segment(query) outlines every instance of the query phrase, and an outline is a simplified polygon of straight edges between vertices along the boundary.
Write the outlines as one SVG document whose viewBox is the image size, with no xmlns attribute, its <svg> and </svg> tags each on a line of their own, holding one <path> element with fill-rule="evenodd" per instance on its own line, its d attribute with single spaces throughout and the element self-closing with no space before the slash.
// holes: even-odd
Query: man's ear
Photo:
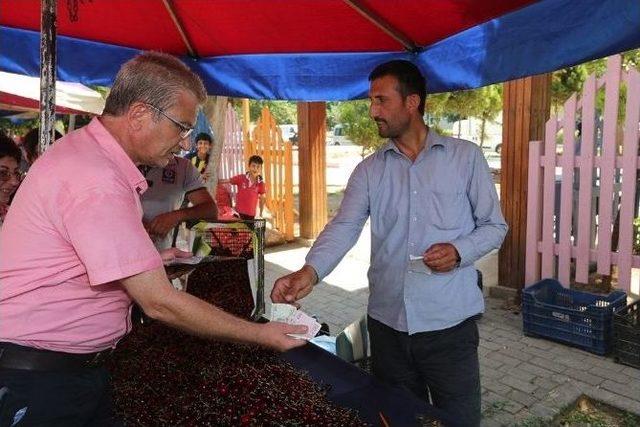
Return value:
<svg viewBox="0 0 640 427">
<path fill-rule="evenodd" d="M 129 108 L 127 115 L 128 123 L 131 130 L 135 131 L 139 131 L 144 128 L 145 123 L 150 119 L 150 115 L 151 113 L 148 106 L 144 103 L 140 102 L 134 102 Z"/>
<path fill-rule="evenodd" d="M 412 111 L 417 111 L 420 103 L 420 96 L 417 94 L 411 94 L 406 97 L 406 101 L 405 102 L 408 108 Z"/>
</svg>

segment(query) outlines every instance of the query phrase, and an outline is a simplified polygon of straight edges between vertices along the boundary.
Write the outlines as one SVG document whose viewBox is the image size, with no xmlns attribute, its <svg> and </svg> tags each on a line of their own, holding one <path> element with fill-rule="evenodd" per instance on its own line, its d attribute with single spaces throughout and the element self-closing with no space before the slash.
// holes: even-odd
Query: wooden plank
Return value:
<svg viewBox="0 0 640 427">
<path fill-rule="evenodd" d="M 620 224 L 619 258 L 618 281 L 620 289 L 630 292 L 631 276 L 631 260 L 633 252 L 633 239 L 634 235 L 633 224 L 635 209 L 635 197 L 637 189 L 638 143 L 639 132 L 638 125 L 640 118 L 640 75 L 637 70 L 631 69 L 628 74 L 627 95 L 623 146 L 622 189 Z"/>
<path fill-rule="evenodd" d="M 244 159 L 243 164 L 247 163 L 249 154 L 247 153 L 253 152 L 252 147 L 250 147 L 251 134 L 250 127 L 250 108 L 248 99 L 244 98 L 242 101 L 242 119 L 243 141 L 243 145 Z"/>
<path fill-rule="evenodd" d="M 557 132 L 557 120 L 553 116 L 546 125 L 544 144 L 545 161 L 543 165 L 543 182 L 544 194 L 542 208 L 542 239 L 544 250 L 542 253 L 541 266 L 541 278 L 555 277 L 554 273 L 555 269 L 555 258 L 553 254 L 553 245 L 555 244 L 554 231 L 555 220 L 554 216 L 555 212 L 555 156 L 556 144 L 555 140 Z"/>
<path fill-rule="evenodd" d="M 523 171 L 527 171 L 526 162 L 528 155 L 529 131 L 530 127 L 532 87 L 533 83 L 532 79 L 520 79 L 518 83 L 518 96 L 516 100 L 516 115 L 521 118 L 516 123 L 516 139 L 518 143 L 513 146 L 513 179 L 512 194 L 526 195 L 526 176 L 522 176 Z M 524 254 L 526 250 L 524 231 L 526 223 L 526 197 L 511 197 L 512 221 L 509 226 L 512 230 L 512 253 Z M 524 256 L 518 256 L 511 259 L 514 279 L 520 281 L 519 287 L 524 286 Z"/>
<path fill-rule="evenodd" d="M 527 239 L 526 225 L 528 208 L 526 204 L 528 188 L 527 182 L 528 172 L 529 141 L 542 139 L 545 120 L 549 113 L 549 102 L 548 93 L 550 86 L 550 75 L 546 74 L 504 83 L 503 100 L 503 132 L 501 184 L 500 188 L 502 209 L 510 229 L 500 250 L 499 263 L 499 284 L 516 289 L 522 288 L 525 281 L 525 259 Z"/>
<path fill-rule="evenodd" d="M 528 185 L 527 200 L 526 254 L 525 273 L 525 286 L 532 285 L 540 280 L 540 255 L 537 248 L 540 237 L 541 227 L 541 203 L 542 197 L 541 174 L 540 160 L 542 152 L 542 141 L 530 141 L 529 146 Z"/>
<path fill-rule="evenodd" d="M 640 255 L 632 255 L 631 260 L 631 268 L 640 268 Z M 619 264 L 619 260 L 620 258 L 618 252 L 611 252 L 611 262 L 615 265 Z M 598 254 L 597 249 L 590 249 L 589 254 L 589 258 L 592 262 L 597 260 Z M 553 244 L 553 254 L 557 256 L 559 253 L 559 244 Z M 571 246 L 571 256 L 575 258 L 577 254 L 577 250 L 576 246 Z M 538 242 L 538 250 L 541 254 L 545 249 L 543 249 L 543 242 Z"/>
<path fill-rule="evenodd" d="M 584 85 L 582 99 L 582 120 L 580 152 L 578 165 L 579 169 L 578 224 L 576 267 L 576 282 L 588 284 L 589 252 L 591 245 L 591 228 L 595 219 L 592 215 L 592 208 L 594 153 L 595 123 L 596 117 L 595 113 L 596 79 L 592 73 L 587 79 Z"/>
<path fill-rule="evenodd" d="M 294 216 L 293 177 L 293 161 L 292 144 L 287 143 L 285 147 L 285 200 L 284 204 L 285 216 L 285 238 L 288 242 L 294 240 Z"/>
<path fill-rule="evenodd" d="M 605 275 L 611 275 L 612 224 L 613 226 L 612 210 L 613 196 L 613 184 L 615 169 L 615 159 L 617 146 L 616 142 L 621 60 L 621 55 L 609 57 L 607 62 L 606 85 L 602 151 L 602 165 L 600 171 L 600 194 L 598 214 L 598 255 L 597 267 L 598 273 Z"/>
<path fill-rule="evenodd" d="M 502 286 L 513 287 L 512 279 L 513 275 L 511 259 L 514 253 L 511 248 L 513 239 L 511 236 L 512 232 L 511 225 L 513 221 L 511 207 L 511 202 L 514 194 L 511 188 L 513 168 L 512 153 L 512 145 L 519 143 L 515 137 L 516 107 L 516 97 L 517 81 L 512 81 L 504 83 L 503 102 L 503 143 L 501 153 L 501 177 L 500 182 L 501 204 L 504 217 L 509 226 L 509 230 L 500 249 L 499 262 L 499 282 Z"/>
<path fill-rule="evenodd" d="M 574 93 L 564 105 L 563 134 L 562 175 L 560 201 L 559 235 L 560 253 L 558 259 L 558 280 L 566 287 L 570 287 L 570 274 L 571 258 L 570 251 L 572 232 L 573 202 L 573 187 L 575 146 L 574 142 L 575 132 L 576 108 L 576 96 Z"/>
<path fill-rule="evenodd" d="M 326 223 L 327 218 L 326 178 L 325 180 L 326 166 L 325 142 L 326 136 L 326 104 L 322 102 L 302 103 L 298 104 L 299 153 L 300 213 L 300 236 L 307 239 L 315 239 Z"/>
</svg>

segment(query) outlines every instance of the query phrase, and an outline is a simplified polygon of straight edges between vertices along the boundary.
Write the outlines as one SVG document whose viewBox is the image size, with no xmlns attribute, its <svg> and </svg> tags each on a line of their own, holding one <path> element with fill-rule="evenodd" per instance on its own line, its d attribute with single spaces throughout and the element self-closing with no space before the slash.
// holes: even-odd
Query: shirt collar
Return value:
<svg viewBox="0 0 640 427">
<path fill-rule="evenodd" d="M 122 173 L 131 187 L 139 194 L 143 193 L 147 190 L 148 186 L 146 179 L 134 163 L 121 146 L 98 119 L 98 117 L 94 117 L 87 127 L 89 133 Z"/>
<path fill-rule="evenodd" d="M 445 149 L 447 148 L 446 138 L 436 132 L 432 129 L 429 129 L 426 137 L 425 146 L 427 150 L 431 150 L 435 147 L 441 147 Z M 394 151 L 398 154 L 402 155 L 402 153 L 392 139 L 389 139 L 387 143 L 382 147 L 382 151 L 385 153 L 390 150 Z M 425 151 L 424 149 L 421 151 Z"/>
</svg>

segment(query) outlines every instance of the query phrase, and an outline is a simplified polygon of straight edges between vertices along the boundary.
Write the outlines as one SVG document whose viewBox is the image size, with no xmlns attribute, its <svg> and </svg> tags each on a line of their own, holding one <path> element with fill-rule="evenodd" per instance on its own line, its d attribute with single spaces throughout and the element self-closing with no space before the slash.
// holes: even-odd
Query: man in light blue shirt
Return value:
<svg viewBox="0 0 640 427">
<path fill-rule="evenodd" d="M 338 213 L 322 232 L 309 252 L 303 269 L 276 280 L 271 297 L 274 302 L 293 302 L 306 296 L 318 281 L 330 273 L 357 240 L 367 219 L 371 219 L 371 256 L 368 276 L 370 289 L 368 320 L 374 374 L 384 381 L 408 388 L 423 398 L 429 393 L 434 404 L 458 418 L 461 425 L 478 425 L 480 421 L 480 384 L 477 352 L 478 332 L 474 317 L 485 310 L 473 263 L 502 243 L 507 230 L 489 168 L 480 149 L 471 142 L 439 135 L 424 124 L 425 81 L 417 67 L 407 61 L 391 61 L 377 67 L 370 75 L 370 116 L 375 120 L 380 136 L 390 138 L 387 144 L 359 164 L 351 175 Z"/>
</svg>

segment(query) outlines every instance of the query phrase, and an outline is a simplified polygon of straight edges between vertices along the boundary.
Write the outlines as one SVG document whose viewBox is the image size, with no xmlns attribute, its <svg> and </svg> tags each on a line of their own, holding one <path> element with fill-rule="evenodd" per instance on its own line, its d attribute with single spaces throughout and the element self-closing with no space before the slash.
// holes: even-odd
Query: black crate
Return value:
<svg viewBox="0 0 640 427">
<path fill-rule="evenodd" d="M 614 315 L 614 338 L 613 342 L 614 360 L 619 363 L 631 366 L 636 368 L 640 368 L 640 300 L 633 303 L 618 311 Z"/>
<path fill-rule="evenodd" d="M 615 310 L 623 308 L 626 303 L 626 293 L 621 291 L 615 291 L 607 295 L 597 295 L 564 288 L 558 281 L 551 279 L 545 279 L 523 290 L 523 330 L 525 335 L 543 337 L 575 346 L 596 354 L 605 355 L 610 349 L 613 332 L 613 314 Z"/>
</svg>

